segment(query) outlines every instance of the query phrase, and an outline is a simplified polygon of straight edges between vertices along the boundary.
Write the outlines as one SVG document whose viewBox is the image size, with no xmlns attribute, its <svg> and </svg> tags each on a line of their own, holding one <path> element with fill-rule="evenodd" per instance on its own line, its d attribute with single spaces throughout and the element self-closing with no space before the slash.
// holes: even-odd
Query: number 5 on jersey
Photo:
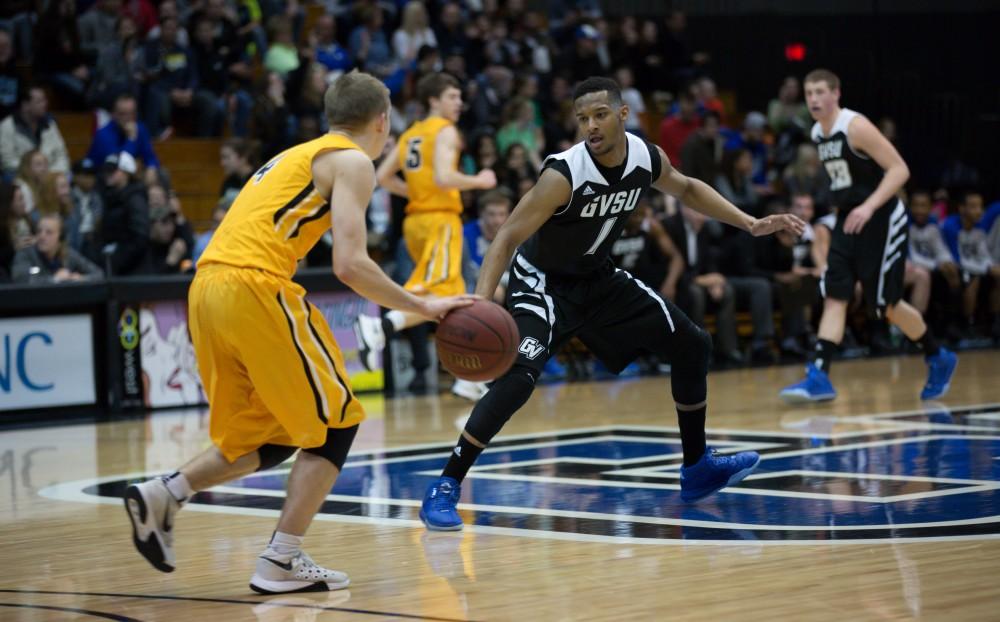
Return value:
<svg viewBox="0 0 1000 622">
<path fill-rule="evenodd" d="M 405 167 L 408 170 L 414 170 L 419 169 L 422 163 L 422 160 L 420 148 L 423 138 L 421 137 L 416 137 L 407 141 Z"/>
</svg>

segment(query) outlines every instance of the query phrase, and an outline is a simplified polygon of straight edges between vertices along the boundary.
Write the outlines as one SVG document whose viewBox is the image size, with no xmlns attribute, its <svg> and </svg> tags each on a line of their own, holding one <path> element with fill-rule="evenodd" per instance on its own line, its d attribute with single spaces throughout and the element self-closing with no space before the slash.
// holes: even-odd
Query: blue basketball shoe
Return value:
<svg viewBox="0 0 1000 622">
<path fill-rule="evenodd" d="M 832 385 L 827 374 L 813 363 L 808 363 L 806 367 L 806 378 L 796 383 L 785 387 L 779 394 L 782 399 L 788 403 L 795 404 L 813 402 L 829 401 L 836 397 L 836 391 Z"/>
<path fill-rule="evenodd" d="M 957 366 L 958 358 L 956 354 L 946 349 L 941 347 L 937 355 L 925 358 L 928 368 L 928 374 L 926 383 L 920 395 L 921 400 L 933 400 L 945 395 L 949 389 L 951 379 Z"/>
<path fill-rule="evenodd" d="M 686 502 L 694 502 L 704 498 L 730 485 L 738 483 L 754 471 L 760 462 L 759 454 L 751 451 L 728 455 L 721 455 L 711 448 L 706 448 L 705 453 L 696 464 L 680 468 L 681 499 Z"/>
<path fill-rule="evenodd" d="M 463 522 L 456 508 L 460 496 L 461 488 L 459 484 L 455 479 L 442 476 L 428 487 L 419 514 L 420 518 L 428 529 L 436 531 L 456 531 L 462 529 Z"/>
</svg>

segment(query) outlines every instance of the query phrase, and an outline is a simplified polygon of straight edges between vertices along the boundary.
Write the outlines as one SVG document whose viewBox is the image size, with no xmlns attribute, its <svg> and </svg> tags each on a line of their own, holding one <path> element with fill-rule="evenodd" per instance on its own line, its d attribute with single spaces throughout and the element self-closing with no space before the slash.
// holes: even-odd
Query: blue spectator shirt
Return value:
<svg viewBox="0 0 1000 622">
<path fill-rule="evenodd" d="M 490 245 L 490 241 L 486 240 L 482 233 L 478 219 L 474 219 L 465 224 L 463 228 L 463 236 L 467 245 L 470 257 L 477 266 L 481 266 L 486 252 Z"/>
<path fill-rule="evenodd" d="M 160 163 L 153 149 L 148 131 L 142 122 L 138 122 L 137 136 L 135 140 L 128 140 L 124 131 L 116 122 L 111 121 L 97 131 L 86 157 L 97 166 L 101 165 L 109 155 L 125 151 L 142 161 L 146 167 L 159 168 Z"/>
<path fill-rule="evenodd" d="M 340 70 L 346 72 L 350 70 L 353 66 L 350 54 L 346 49 L 334 42 L 325 47 L 321 46 L 317 47 L 316 60 L 327 68 L 328 71 L 333 71 Z"/>
</svg>

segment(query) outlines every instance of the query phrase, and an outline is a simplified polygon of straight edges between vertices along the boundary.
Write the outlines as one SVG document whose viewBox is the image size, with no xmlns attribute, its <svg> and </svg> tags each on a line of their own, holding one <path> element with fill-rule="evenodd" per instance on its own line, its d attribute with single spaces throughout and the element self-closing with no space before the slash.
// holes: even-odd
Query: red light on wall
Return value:
<svg viewBox="0 0 1000 622">
<path fill-rule="evenodd" d="M 802 43 L 795 42 L 797 43 L 790 43 L 785 45 L 785 55 L 787 61 L 794 62 L 800 62 L 804 61 L 806 54 L 806 46 Z"/>
</svg>

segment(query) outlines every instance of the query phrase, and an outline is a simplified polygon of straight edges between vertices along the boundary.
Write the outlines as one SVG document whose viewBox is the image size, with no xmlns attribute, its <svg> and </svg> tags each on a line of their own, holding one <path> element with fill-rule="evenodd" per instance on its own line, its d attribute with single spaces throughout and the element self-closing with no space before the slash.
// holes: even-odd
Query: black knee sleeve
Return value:
<svg viewBox="0 0 1000 622">
<path fill-rule="evenodd" d="M 536 372 L 527 366 L 515 365 L 508 373 L 495 381 L 488 392 L 476 405 L 464 429 L 483 445 L 488 444 L 515 412 L 527 402 L 535 386 Z"/>
<path fill-rule="evenodd" d="M 358 430 L 358 425 L 348 428 L 332 428 L 328 429 L 326 442 L 321 446 L 313 448 L 303 448 L 303 451 L 325 458 L 341 471 L 345 462 L 350 448 Z"/>
<path fill-rule="evenodd" d="M 712 351 L 712 339 L 710 334 L 692 323 L 681 325 L 676 341 L 677 355 L 672 358 L 671 382 L 673 398 L 676 404 L 693 405 L 703 402 L 707 395 L 707 374 Z"/>
<path fill-rule="evenodd" d="M 259 466 L 256 471 L 261 471 L 269 469 L 280 464 L 286 460 L 297 451 L 298 447 L 272 444 L 266 444 L 257 449 L 259 457 Z"/>
</svg>

